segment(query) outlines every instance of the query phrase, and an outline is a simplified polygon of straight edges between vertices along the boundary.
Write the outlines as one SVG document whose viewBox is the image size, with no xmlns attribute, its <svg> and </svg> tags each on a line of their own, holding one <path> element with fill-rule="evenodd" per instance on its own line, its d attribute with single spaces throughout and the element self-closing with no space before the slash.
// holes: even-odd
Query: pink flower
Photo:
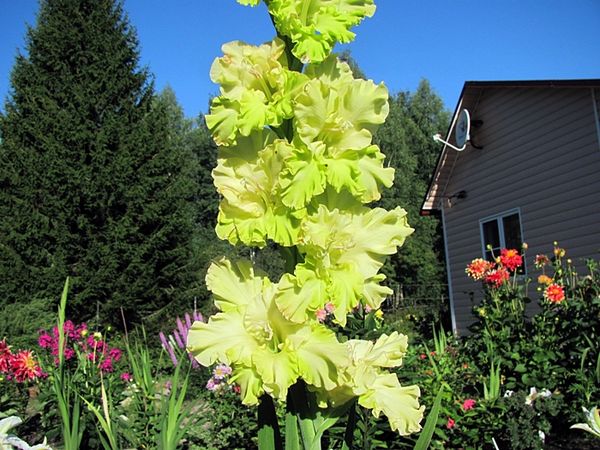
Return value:
<svg viewBox="0 0 600 450">
<path fill-rule="evenodd" d="M 451 429 L 455 426 L 455 422 L 452 418 L 448 418 L 448 420 L 446 426 L 447 429 Z"/>
<path fill-rule="evenodd" d="M 66 320 L 63 325 L 63 329 L 65 336 L 67 336 L 73 339 L 77 339 L 79 336 L 75 328 L 75 326 L 71 320 Z"/>
<path fill-rule="evenodd" d="M 72 348 L 66 347 L 65 347 L 63 352 L 65 360 L 68 360 L 74 357 L 75 356 L 75 352 Z"/>
<path fill-rule="evenodd" d="M 206 388 L 210 391 L 215 392 L 219 387 L 220 382 L 215 382 L 215 380 L 211 377 L 208 381 L 206 385 Z"/>
<path fill-rule="evenodd" d="M 50 348 L 52 345 L 53 340 L 51 336 L 46 332 L 44 332 L 39 336 L 38 341 L 38 345 L 43 348 Z"/>
<path fill-rule="evenodd" d="M 113 370 L 112 359 L 108 358 L 105 358 L 100 362 L 99 367 L 100 368 L 102 372 L 112 372 Z"/>
<path fill-rule="evenodd" d="M 325 311 L 329 314 L 333 313 L 335 309 L 335 305 L 333 303 L 329 302 L 325 304 Z"/>
<path fill-rule="evenodd" d="M 117 362 L 119 361 L 122 355 L 122 351 L 120 349 L 116 348 L 112 348 L 111 350 L 110 348 L 109 354 L 110 358 Z"/>
<path fill-rule="evenodd" d="M 472 399 L 467 399 L 463 402 L 462 407 L 463 411 L 467 411 L 473 409 L 476 403 L 476 401 Z"/>
<path fill-rule="evenodd" d="M 32 352 L 28 350 L 23 350 L 11 358 L 11 368 L 17 382 L 23 382 L 29 380 L 34 380 L 42 375 L 42 371 L 34 357 Z"/>
<path fill-rule="evenodd" d="M 227 365 L 223 364 L 218 364 L 213 370 L 213 378 L 216 380 L 223 380 L 232 373 L 232 368 Z"/>
<path fill-rule="evenodd" d="M 87 333 L 88 332 L 87 325 L 86 323 L 81 323 L 76 329 L 76 333 L 75 333 L 78 339 L 79 338 L 84 337 Z"/>
<path fill-rule="evenodd" d="M 320 322 L 324 322 L 327 316 L 327 312 L 326 310 L 321 308 L 321 309 L 316 310 L 315 315 L 316 315 L 316 319 Z"/>
<path fill-rule="evenodd" d="M 6 339 L 3 339 L 0 343 L 0 373 L 8 373 L 10 369 L 12 354 L 10 348 L 10 346 L 6 343 Z"/>
<path fill-rule="evenodd" d="M 133 378 L 131 374 L 127 372 L 123 372 L 120 376 L 121 380 L 125 382 L 130 382 Z"/>
</svg>

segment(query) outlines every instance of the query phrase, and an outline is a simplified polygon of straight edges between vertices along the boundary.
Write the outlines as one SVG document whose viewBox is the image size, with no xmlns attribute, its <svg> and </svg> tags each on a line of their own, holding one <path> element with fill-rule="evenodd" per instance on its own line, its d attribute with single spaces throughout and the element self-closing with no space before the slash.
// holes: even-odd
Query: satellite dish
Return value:
<svg viewBox="0 0 600 450">
<path fill-rule="evenodd" d="M 455 129 L 455 139 L 457 147 L 464 147 L 470 139 L 470 117 L 469 113 L 467 109 L 463 109 L 460 113 Z"/>
<path fill-rule="evenodd" d="M 471 124 L 470 117 L 469 113 L 467 109 L 463 109 L 459 114 L 458 119 L 455 126 L 455 139 L 457 146 L 455 146 L 447 142 L 442 139 L 440 134 L 433 135 L 433 139 L 437 142 L 440 142 L 452 148 L 457 151 L 463 151 L 466 147 L 467 142 L 470 140 L 470 128 Z"/>
</svg>

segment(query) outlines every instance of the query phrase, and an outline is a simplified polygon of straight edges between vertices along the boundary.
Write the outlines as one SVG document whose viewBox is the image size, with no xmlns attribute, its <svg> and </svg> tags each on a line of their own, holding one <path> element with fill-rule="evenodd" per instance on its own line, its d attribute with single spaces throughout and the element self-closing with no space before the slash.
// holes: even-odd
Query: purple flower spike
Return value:
<svg viewBox="0 0 600 450">
<path fill-rule="evenodd" d="M 185 345 L 183 339 L 182 339 L 178 330 L 174 330 L 174 332 L 173 334 L 176 342 L 179 348 L 184 349 L 185 347 Z"/>
<path fill-rule="evenodd" d="M 188 355 L 189 357 L 193 368 L 199 368 L 200 366 L 199 364 L 191 353 L 188 353 Z"/>
<path fill-rule="evenodd" d="M 167 351 L 172 362 L 175 366 L 179 363 L 178 362 L 172 346 L 167 340 L 166 337 L 162 331 L 159 334 L 159 335 L 163 348 Z"/>
<path fill-rule="evenodd" d="M 159 337 L 162 345 L 165 350 L 168 350 L 169 346 L 168 342 L 165 335 L 161 330 L 159 333 Z"/>
<path fill-rule="evenodd" d="M 203 317 L 199 312 L 195 311 L 194 311 L 193 315 L 194 321 L 198 321 L 203 322 Z"/>
<path fill-rule="evenodd" d="M 176 356 L 172 347 L 170 345 L 168 348 L 168 352 L 172 362 L 174 366 L 177 366 L 178 362 Z"/>
<path fill-rule="evenodd" d="M 190 329 L 192 324 L 190 315 L 186 311 L 184 318 L 185 316 L 185 321 L 187 329 L 189 330 Z"/>
<path fill-rule="evenodd" d="M 188 329 L 185 327 L 184 326 L 180 318 L 178 316 L 176 321 L 177 325 L 177 328 L 180 334 L 182 341 L 186 341 L 187 339 Z"/>
</svg>

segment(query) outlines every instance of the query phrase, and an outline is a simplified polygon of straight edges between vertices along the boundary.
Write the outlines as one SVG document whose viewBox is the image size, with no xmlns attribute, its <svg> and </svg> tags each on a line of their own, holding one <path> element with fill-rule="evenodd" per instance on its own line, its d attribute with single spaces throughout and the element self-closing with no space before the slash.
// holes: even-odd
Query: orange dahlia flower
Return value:
<svg viewBox="0 0 600 450">
<path fill-rule="evenodd" d="M 553 303 L 558 303 L 562 302 L 565 298 L 564 288 L 556 283 L 551 283 L 546 289 L 544 293 L 544 297 L 549 301 Z"/>
</svg>

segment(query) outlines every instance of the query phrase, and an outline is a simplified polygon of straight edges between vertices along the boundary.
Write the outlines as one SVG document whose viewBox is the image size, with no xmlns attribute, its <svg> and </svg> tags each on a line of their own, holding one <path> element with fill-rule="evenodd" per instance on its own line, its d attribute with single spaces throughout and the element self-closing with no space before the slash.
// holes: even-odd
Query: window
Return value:
<svg viewBox="0 0 600 450">
<path fill-rule="evenodd" d="M 502 248 L 517 249 L 520 253 L 523 241 L 521 229 L 520 214 L 519 209 L 515 209 L 497 215 L 488 217 L 480 220 L 480 229 L 482 244 L 482 252 L 486 260 L 492 261 L 499 255 Z M 519 273 L 523 273 L 523 268 L 519 268 Z M 491 245 L 491 250 L 487 247 Z"/>
</svg>

